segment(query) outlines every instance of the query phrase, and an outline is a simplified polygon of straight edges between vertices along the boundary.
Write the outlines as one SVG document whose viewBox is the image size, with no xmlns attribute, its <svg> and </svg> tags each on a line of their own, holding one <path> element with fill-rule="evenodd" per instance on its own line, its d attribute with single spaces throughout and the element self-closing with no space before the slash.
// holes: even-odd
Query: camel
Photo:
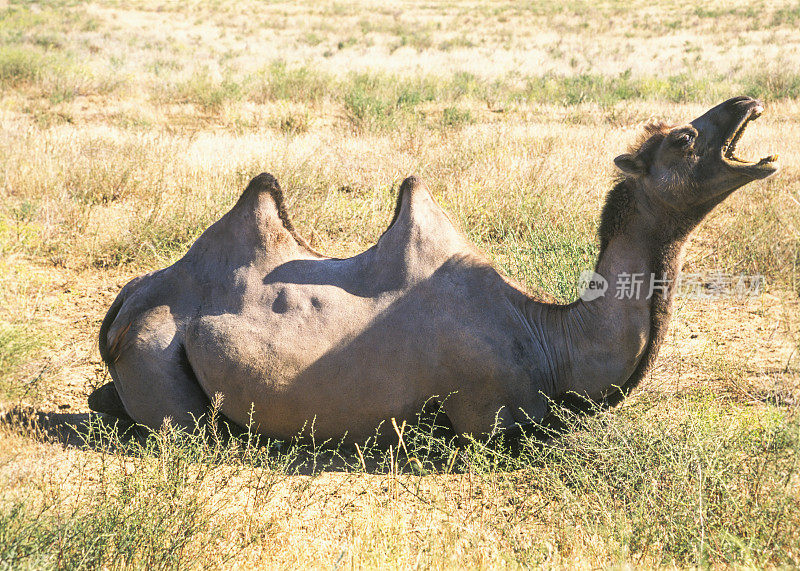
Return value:
<svg viewBox="0 0 800 571">
<path fill-rule="evenodd" d="M 604 407 L 615 405 L 639 383 L 655 361 L 671 315 L 675 281 L 682 264 L 688 238 L 701 220 L 736 189 L 777 172 L 777 155 L 747 162 L 733 153 L 749 122 L 761 116 L 763 105 L 747 97 L 735 97 L 684 125 L 651 124 L 638 144 L 614 161 L 620 172 L 602 211 L 595 277 L 608 285 L 604 295 L 585 296 L 565 305 L 543 302 L 498 273 L 487 258 L 457 229 L 418 177 L 407 178 L 401 185 L 392 222 L 373 247 L 349 259 L 328 258 L 311 249 L 292 227 L 278 182 L 267 173 L 254 177 L 231 210 L 206 230 L 179 261 L 168 267 L 134 279 L 122 289 L 102 322 L 98 347 L 113 380 L 90 395 L 89 407 L 156 429 L 166 421 L 191 429 L 207 416 L 211 397 L 221 394 L 220 410 L 230 421 L 270 437 L 287 439 L 312 429 L 316 438 L 356 441 L 375 435 L 376 427 L 391 419 L 412 421 L 426 401 L 439 400 L 457 435 L 487 436 L 545 420 L 554 402 L 585 402 Z M 644 278 L 639 294 L 626 290 L 633 275 Z"/>
</svg>

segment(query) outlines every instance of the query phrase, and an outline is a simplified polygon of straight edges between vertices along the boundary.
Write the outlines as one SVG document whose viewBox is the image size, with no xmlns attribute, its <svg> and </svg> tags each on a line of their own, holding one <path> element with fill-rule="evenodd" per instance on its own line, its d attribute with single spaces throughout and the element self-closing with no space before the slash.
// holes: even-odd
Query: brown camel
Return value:
<svg viewBox="0 0 800 571">
<path fill-rule="evenodd" d="M 609 285 L 605 295 L 561 305 L 540 302 L 505 280 L 456 228 L 417 178 L 407 178 L 401 186 L 393 222 L 373 247 L 350 259 L 327 258 L 311 250 L 291 226 L 276 179 L 265 173 L 254 178 L 233 208 L 199 237 L 184 257 L 171 266 L 135 279 L 122 289 L 101 325 L 99 345 L 113 380 L 90 396 L 91 409 L 123 416 L 150 427 L 159 427 L 166 418 L 189 429 L 207 412 L 210 395 L 222 394 L 221 412 L 235 422 L 274 437 L 291 437 L 313 425 L 316 437 L 358 440 L 371 436 L 382 421 L 412 419 L 426 401 L 439 398 L 457 434 L 483 435 L 547 417 L 548 403 L 573 397 L 604 405 L 614 404 L 637 385 L 655 360 L 671 314 L 672 296 L 689 234 L 707 214 L 737 188 L 777 171 L 775 155 L 751 163 L 734 156 L 735 146 L 749 122 L 764 110 L 755 99 L 738 97 L 722 103 L 685 126 L 650 126 L 643 141 L 630 153 L 614 159 L 622 175 L 607 197 L 600 225 L 600 253 L 595 272 Z M 632 275 L 645 277 L 639 296 L 625 290 Z"/>
</svg>

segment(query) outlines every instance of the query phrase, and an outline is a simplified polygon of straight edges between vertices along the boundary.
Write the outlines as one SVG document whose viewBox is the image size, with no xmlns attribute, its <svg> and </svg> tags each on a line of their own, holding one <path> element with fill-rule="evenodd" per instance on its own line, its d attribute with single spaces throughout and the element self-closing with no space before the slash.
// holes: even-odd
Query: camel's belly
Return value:
<svg viewBox="0 0 800 571">
<path fill-rule="evenodd" d="M 257 431 L 287 438 L 313 423 L 315 432 L 319 437 L 341 436 L 344 425 L 353 437 L 371 434 L 380 421 L 393 417 L 402 418 L 416 411 L 430 392 L 428 380 L 435 367 L 408 338 L 415 333 L 407 329 L 415 320 L 404 311 L 405 319 L 391 317 L 392 300 L 354 299 L 341 290 L 309 287 L 296 291 L 279 288 L 271 296 L 264 296 L 258 310 L 244 315 L 225 314 L 201 317 L 192 322 L 186 333 L 187 355 L 201 385 L 209 396 L 219 393 L 223 395 L 222 412 L 241 425 L 252 423 Z"/>
</svg>

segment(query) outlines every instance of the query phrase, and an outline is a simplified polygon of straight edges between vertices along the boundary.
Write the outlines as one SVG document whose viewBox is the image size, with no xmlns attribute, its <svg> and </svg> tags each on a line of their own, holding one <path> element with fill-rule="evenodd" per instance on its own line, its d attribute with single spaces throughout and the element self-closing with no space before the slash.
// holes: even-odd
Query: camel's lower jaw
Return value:
<svg viewBox="0 0 800 571">
<path fill-rule="evenodd" d="M 754 179 L 763 179 L 773 174 L 779 170 L 778 155 L 774 154 L 753 162 L 744 160 L 737 157 L 730 157 L 722 156 L 722 161 L 730 168 L 735 171 Z"/>
<path fill-rule="evenodd" d="M 774 154 L 763 158 L 753 165 L 754 168 L 758 168 L 760 171 L 764 173 L 764 176 L 768 176 L 772 174 L 778 170 L 779 166 L 778 162 L 779 156 L 778 154 Z"/>
<path fill-rule="evenodd" d="M 774 154 L 764 157 L 757 161 L 749 161 L 732 155 L 724 154 L 723 152 L 723 159 L 731 164 L 746 165 L 757 165 L 757 166 L 769 164 L 777 162 L 779 158 L 779 154 Z"/>
</svg>

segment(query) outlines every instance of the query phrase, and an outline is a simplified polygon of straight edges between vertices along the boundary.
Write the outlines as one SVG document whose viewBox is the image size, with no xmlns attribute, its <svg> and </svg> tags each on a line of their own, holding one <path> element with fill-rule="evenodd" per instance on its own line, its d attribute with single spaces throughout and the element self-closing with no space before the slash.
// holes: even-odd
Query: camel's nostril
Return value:
<svg viewBox="0 0 800 571">
<path fill-rule="evenodd" d="M 747 109 L 752 107 L 756 105 L 760 106 L 759 102 L 750 97 L 744 96 L 740 96 L 728 100 L 725 105 L 725 107 L 734 113 L 740 113 Z"/>
</svg>

